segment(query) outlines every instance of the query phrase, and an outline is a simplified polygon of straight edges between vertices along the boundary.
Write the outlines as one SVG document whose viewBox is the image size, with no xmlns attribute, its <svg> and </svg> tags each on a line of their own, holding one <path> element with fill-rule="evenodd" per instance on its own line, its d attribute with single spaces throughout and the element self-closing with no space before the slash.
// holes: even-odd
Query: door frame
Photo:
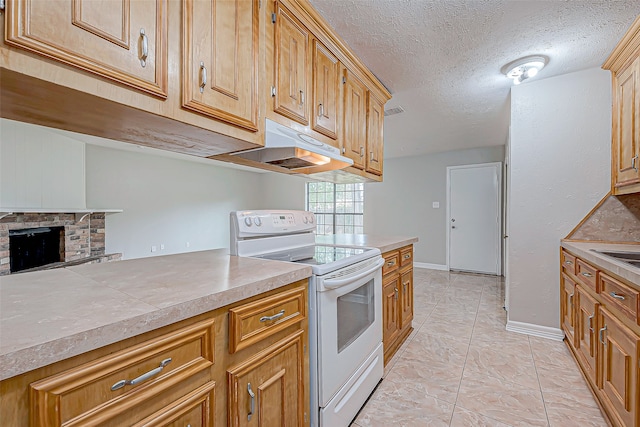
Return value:
<svg viewBox="0 0 640 427">
<path fill-rule="evenodd" d="M 446 232 L 446 269 L 450 272 L 450 223 L 451 201 L 451 171 L 458 169 L 468 169 L 488 167 L 494 167 L 497 173 L 498 185 L 497 203 L 496 210 L 498 213 L 498 225 L 497 229 L 498 235 L 496 251 L 498 251 L 497 258 L 498 263 L 497 270 L 499 275 L 503 275 L 502 252 L 503 231 L 502 226 L 503 219 L 502 202 L 503 183 L 502 182 L 502 162 L 491 162 L 487 163 L 473 164 L 453 166 L 448 166 L 446 176 Z"/>
</svg>

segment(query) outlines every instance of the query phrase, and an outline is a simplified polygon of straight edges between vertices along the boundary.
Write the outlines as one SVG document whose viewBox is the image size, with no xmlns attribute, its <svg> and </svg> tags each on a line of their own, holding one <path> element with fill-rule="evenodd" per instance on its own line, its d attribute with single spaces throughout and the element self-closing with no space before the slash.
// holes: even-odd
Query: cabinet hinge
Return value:
<svg viewBox="0 0 640 427">
<path fill-rule="evenodd" d="M 275 86 L 271 86 L 271 96 L 274 97 L 276 96 L 276 90 Z"/>
<path fill-rule="evenodd" d="M 272 23 L 276 23 L 276 14 L 275 12 L 271 14 Z"/>
<path fill-rule="evenodd" d="M 262 4 L 262 0 L 259 0 L 258 2 L 259 6 L 259 10 L 261 8 Z"/>
<path fill-rule="evenodd" d="M 342 84 L 346 84 L 346 78 L 344 75 L 342 78 Z"/>
</svg>

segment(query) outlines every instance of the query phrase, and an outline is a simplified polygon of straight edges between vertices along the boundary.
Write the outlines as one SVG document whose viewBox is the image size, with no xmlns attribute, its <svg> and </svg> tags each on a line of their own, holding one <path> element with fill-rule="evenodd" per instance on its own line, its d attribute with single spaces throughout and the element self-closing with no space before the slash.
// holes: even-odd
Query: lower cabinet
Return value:
<svg viewBox="0 0 640 427">
<path fill-rule="evenodd" d="M 598 267 L 567 252 L 563 249 L 561 259 L 576 259 L 575 266 L 561 266 L 561 309 L 562 327 L 565 333 L 567 342 L 596 398 L 613 426 L 625 427 L 640 426 L 638 407 L 640 376 L 639 356 L 640 346 L 640 323 L 637 314 L 637 286 L 627 282 Z"/>
<path fill-rule="evenodd" d="M 391 359 L 400 346 L 412 331 L 413 307 L 413 246 L 409 245 L 402 248 L 384 253 L 385 263 L 382 268 L 383 278 L 383 291 L 382 295 L 383 313 L 383 337 L 384 359 L 385 364 Z"/>
<path fill-rule="evenodd" d="M 239 426 L 243 425 L 272 426 L 279 425 L 308 426 L 309 403 L 307 301 L 307 281 L 300 281 L 284 287 L 106 347 L 0 382 L 2 426 L 82 427 L 89 426 Z"/>
</svg>

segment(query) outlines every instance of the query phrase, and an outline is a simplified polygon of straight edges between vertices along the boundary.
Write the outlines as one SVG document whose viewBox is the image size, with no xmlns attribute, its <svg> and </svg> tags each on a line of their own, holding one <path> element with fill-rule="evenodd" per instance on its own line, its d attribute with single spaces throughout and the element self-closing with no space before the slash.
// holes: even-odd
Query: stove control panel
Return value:
<svg viewBox="0 0 640 427">
<path fill-rule="evenodd" d="M 230 213 L 231 225 L 231 237 L 237 239 L 273 235 L 282 235 L 298 233 L 313 233 L 316 227 L 314 213 L 307 211 L 283 210 L 255 210 L 251 211 L 235 211 Z"/>
</svg>

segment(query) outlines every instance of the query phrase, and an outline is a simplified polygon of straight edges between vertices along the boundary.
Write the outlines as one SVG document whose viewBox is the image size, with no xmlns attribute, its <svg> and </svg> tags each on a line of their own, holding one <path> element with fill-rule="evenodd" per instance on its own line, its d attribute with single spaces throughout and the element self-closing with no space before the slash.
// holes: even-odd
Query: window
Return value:
<svg viewBox="0 0 640 427">
<path fill-rule="evenodd" d="M 317 234 L 363 234 L 364 188 L 364 183 L 344 184 L 336 184 L 324 182 L 309 182 L 306 188 L 307 209 L 315 214 L 317 225 Z"/>
</svg>

